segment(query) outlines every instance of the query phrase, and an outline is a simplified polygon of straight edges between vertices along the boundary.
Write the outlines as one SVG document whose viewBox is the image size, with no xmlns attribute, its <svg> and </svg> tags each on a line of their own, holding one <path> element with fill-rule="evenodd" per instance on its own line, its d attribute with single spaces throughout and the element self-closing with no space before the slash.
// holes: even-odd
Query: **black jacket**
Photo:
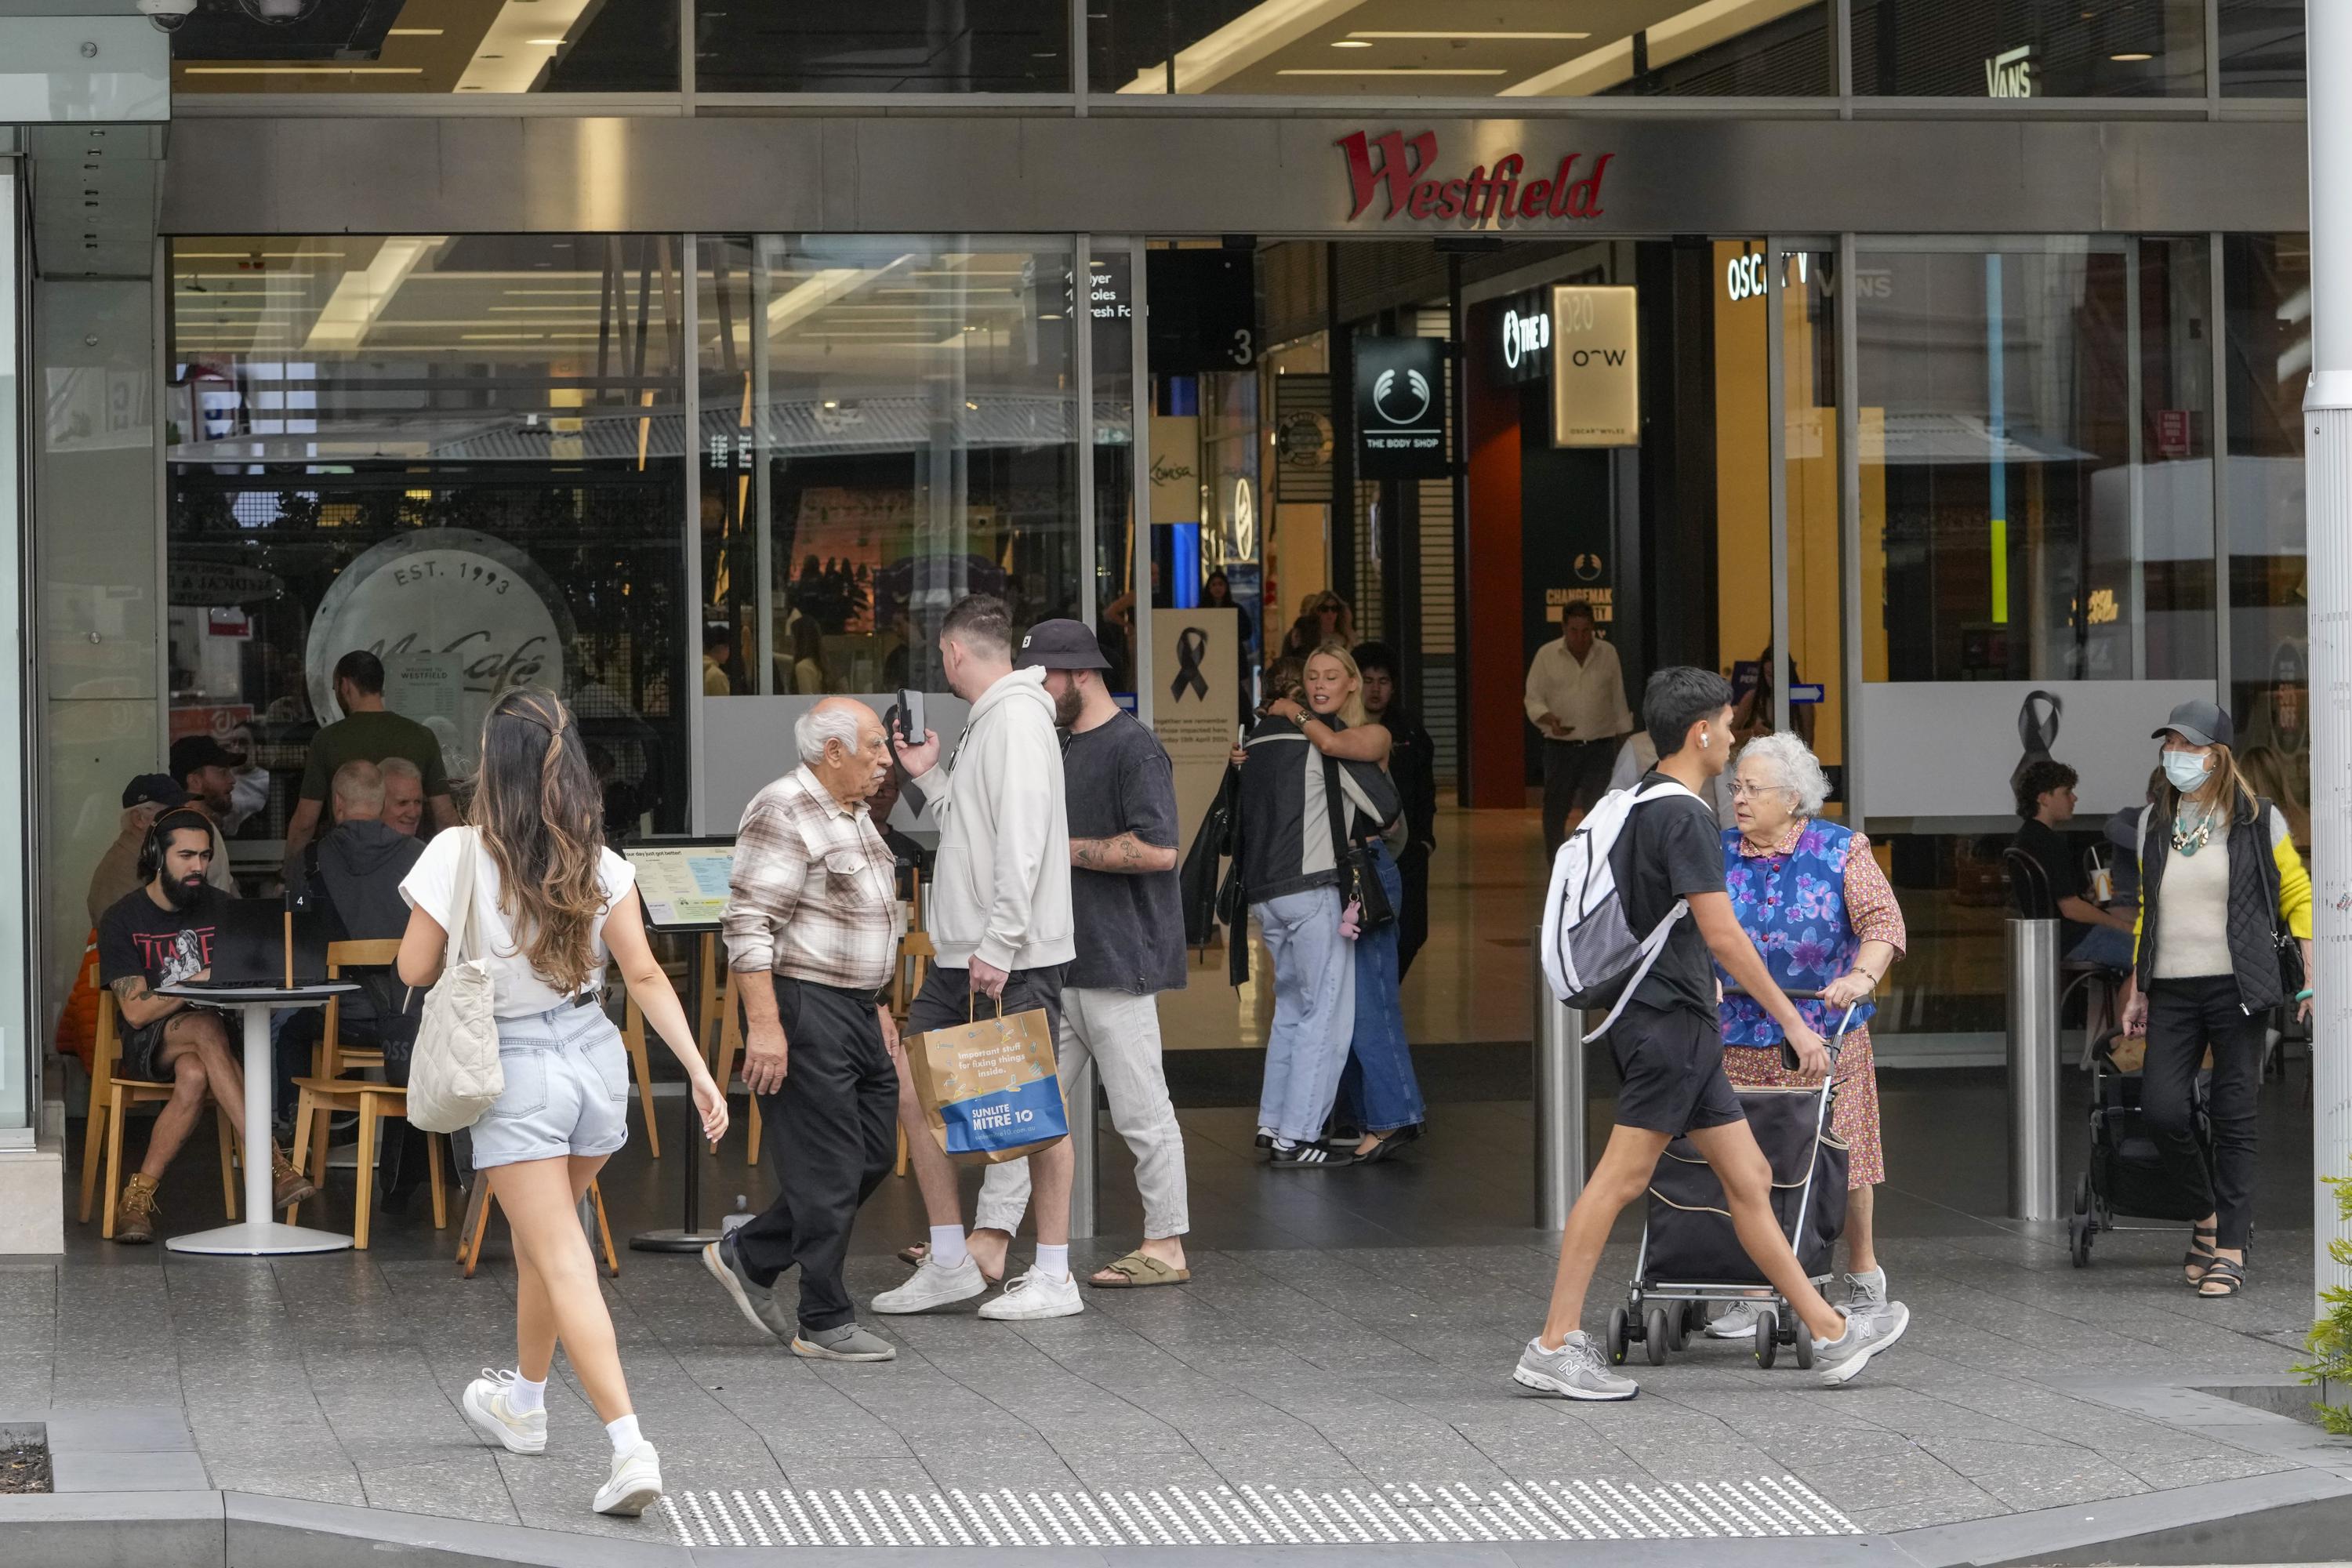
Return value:
<svg viewBox="0 0 2352 1568">
<path fill-rule="evenodd" d="M 1388 768 L 1398 794 L 1408 837 L 1408 847 L 1433 847 L 1437 795 L 1433 742 L 1425 729 L 1410 714 L 1393 710 L 1384 720 L 1393 741 Z"/>
<path fill-rule="evenodd" d="M 1325 800 L 1324 756 L 1292 721 L 1270 716 L 1259 721 L 1245 742 L 1247 759 L 1241 771 L 1241 872 L 1252 904 L 1337 883 L 1339 879 Z M 1388 773 L 1376 763 L 1344 759 L 1337 764 L 1350 816 L 1346 829 L 1349 838 L 1360 837 L 1395 820 L 1401 809 L 1397 791 Z"/>
</svg>

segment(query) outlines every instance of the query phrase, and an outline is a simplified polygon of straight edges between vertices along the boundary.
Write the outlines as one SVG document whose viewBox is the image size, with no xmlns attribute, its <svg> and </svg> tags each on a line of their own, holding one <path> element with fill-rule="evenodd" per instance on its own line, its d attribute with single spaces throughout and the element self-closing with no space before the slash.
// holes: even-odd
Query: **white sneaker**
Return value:
<svg viewBox="0 0 2352 1568">
<path fill-rule="evenodd" d="M 988 1285 L 975 1260 L 968 1255 L 959 1267 L 942 1267 L 926 1257 L 905 1284 L 875 1296 L 871 1309 L 883 1314 L 903 1314 L 919 1312 L 983 1295 Z"/>
<path fill-rule="evenodd" d="M 484 1368 L 482 1376 L 469 1383 L 461 1397 L 461 1408 L 467 1420 L 488 1443 L 518 1454 L 533 1455 L 543 1453 L 547 1443 L 547 1419 L 544 1408 L 526 1414 L 516 1414 L 508 1407 L 508 1389 L 520 1376 L 513 1370 L 495 1371 Z"/>
<path fill-rule="evenodd" d="M 664 1494 L 657 1451 L 650 1442 L 641 1440 L 625 1452 L 614 1455 L 608 1481 L 597 1491 L 593 1507 L 598 1514 L 638 1517 Z"/>
<path fill-rule="evenodd" d="M 1085 1304 L 1074 1275 L 1048 1276 L 1034 1267 L 1020 1277 L 1008 1282 L 1002 1292 L 979 1309 L 979 1317 L 1000 1321 L 1031 1321 L 1071 1316 L 1083 1312 Z"/>
</svg>

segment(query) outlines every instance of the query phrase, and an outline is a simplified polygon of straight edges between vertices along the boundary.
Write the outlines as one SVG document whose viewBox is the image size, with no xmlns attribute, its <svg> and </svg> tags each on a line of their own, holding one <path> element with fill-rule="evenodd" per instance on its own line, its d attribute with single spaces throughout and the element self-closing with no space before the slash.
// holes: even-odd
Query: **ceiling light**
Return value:
<svg viewBox="0 0 2352 1568">
<path fill-rule="evenodd" d="M 1360 39 L 1428 40 L 1474 39 L 1487 40 L 1563 41 L 1586 39 L 1592 35 L 1584 31 L 1492 31 L 1391 30 L 1353 30 L 1349 37 Z"/>
<path fill-rule="evenodd" d="M 1278 69 L 1276 74 L 1284 77 L 1360 77 L 1381 76 L 1436 77 L 1494 77 L 1507 74 L 1502 68 L 1480 68 L 1395 67 L 1391 68 L 1292 68 Z"/>
<path fill-rule="evenodd" d="M 1352 38 L 1334 41 L 1331 46 L 1336 48 L 1368 48 L 1372 47 L 1371 42 Z"/>
<path fill-rule="evenodd" d="M 2149 61 L 2153 57 L 2150 53 L 2143 51 L 2121 52 L 2110 55 L 2111 61 L 2121 63 L 2134 63 Z"/>
<path fill-rule="evenodd" d="M 553 47 L 562 46 L 566 40 L 560 38 L 533 38 L 526 41 L 534 46 Z"/>
<path fill-rule="evenodd" d="M 422 67 L 357 66 L 332 64 L 329 65 L 206 66 L 182 66 L 178 68 L 184 75 L 237 76 L 347 74 L 352 75 L 422 75 Z"/>
<path fill-rule="evenodd" d="M 443 37 L 444 29 L 437 27 L 394 27 L 387 29 L 387 37 Z"/>
</svg>

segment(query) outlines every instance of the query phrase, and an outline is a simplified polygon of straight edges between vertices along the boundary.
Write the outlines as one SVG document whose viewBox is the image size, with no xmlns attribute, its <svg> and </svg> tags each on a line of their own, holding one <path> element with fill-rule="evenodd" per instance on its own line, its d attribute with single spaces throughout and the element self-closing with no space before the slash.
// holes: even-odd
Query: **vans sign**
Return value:
<svg viewBox="0 0 2352 1568">
<path fill-rule="evenodd" d="M 1516 152 L 1454 176 L 1442 171 L 1436 133 L 1427 131 L 1410 136 L 1395 131 L 1373 136 L 1359 131 L 1338 139 L 1350 184 L 1349 222 L 1379 206 L 1379 219 L 1449 223 L 1475 227 L 1549 220 L 1596 218 L 1602 216 L 1601 187 L 1607 167 L 1614 154 L 1570 153 L 1559 158 L 1551 175 L 1525 178 L 1528 161 Z"/>
</svg>

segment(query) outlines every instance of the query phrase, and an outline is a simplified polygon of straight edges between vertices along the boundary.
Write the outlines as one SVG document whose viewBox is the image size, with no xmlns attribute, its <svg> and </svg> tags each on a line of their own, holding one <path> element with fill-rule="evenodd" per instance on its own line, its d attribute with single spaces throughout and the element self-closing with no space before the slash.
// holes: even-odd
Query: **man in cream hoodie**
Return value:
<svg viewBox="0 0 2352 1568">
<path fill-rule="evenodd" d="M 941 625 L 940 646 L 949 686 L 971 705 L 962 740 L 943 767 L 935 733 L 898 752 L 910 805 L 933 810 L 940 834 L 926 921 L 938 957 L 909 1011 L 905 1031 L 911 1036 L 966 1021 L 975 995 L 998 999 L 1006 1014 L 1043 1007 L 1058 1037 L 1063 972 L 1075 954 L 1065 791 L 1055 700 L 1045 691 L 1043 669 L 1014 670 L 1009 612 L 996 598 L 973 595 L 954 605 Z M 908 1283 L 874 1298 L 879 1313 L 913 1313 L 982 1295 L 988 1283 L 968 1249 L 954 1169 L 929 1133 L 903 1055 L 899 1109 L 931 1230 L 929 1250 Z M 985 1319 L 1026 1320 L 1076 1315 L 1084 1306 L 1068 1265 L 1068 1221 L 1074 1156 L 1066 1138 L 1030 1155 L 1038 1247 L 1034 1267 L 979 1309 Z"/>
</svg>

